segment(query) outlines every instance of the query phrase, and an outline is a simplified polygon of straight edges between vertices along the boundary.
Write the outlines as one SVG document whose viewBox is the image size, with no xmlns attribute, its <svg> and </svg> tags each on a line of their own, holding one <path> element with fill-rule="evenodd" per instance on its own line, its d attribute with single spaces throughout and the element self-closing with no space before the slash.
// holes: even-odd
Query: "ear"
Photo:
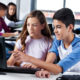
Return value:
<svg viewBox="0 0 80 80">
<path fill-rule="evenodd" d="M 69 31 L 73 32 L 71 31 L 75 28 L 74 27 L 71 23 L 68 27 L 68 31 L 71 32 Z"/>
</svg>

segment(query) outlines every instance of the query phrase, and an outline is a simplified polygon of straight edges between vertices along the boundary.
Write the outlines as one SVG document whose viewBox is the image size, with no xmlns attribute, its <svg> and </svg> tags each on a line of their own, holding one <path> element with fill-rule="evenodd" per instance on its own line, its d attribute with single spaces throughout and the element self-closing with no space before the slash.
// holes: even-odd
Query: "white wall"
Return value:
<svg viewBox="0 0 80 80">
<path fill-rule="evenodd" d="M 21 20 L 25 18 L 26 18 L 27 14 L 30 12 L 31 6 L 31 0 L 20 0 L 20 12 L 19 19 Z"/>
<path fill-rule="evenodd" d="M 0 2 L 1 2 L 7 5 L 9 2 L 14 2 L 16 5 L 16 0 L 0 0 Z"/>
</svg>

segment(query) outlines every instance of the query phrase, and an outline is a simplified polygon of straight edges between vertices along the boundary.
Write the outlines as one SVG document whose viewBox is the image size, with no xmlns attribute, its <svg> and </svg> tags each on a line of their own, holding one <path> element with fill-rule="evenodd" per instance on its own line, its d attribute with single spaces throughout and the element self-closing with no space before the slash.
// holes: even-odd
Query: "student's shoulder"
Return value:
<svg viewBox="0 0 80 80">
<path fill-rule="evenodd" d="M 3 18 L 0 17 L 0 25 L 1 25 L 5 23 Z"/>
<path fill-rule="evenodd" d="M 61 44 L 61 40 L 57 40 L 56 37 L 55 37 L 53 41 L 53 44 L 55 44 L 59 46 Z"/>
<path fill-rule="evenodd" d="M 3 21 L 5 20 L 1 17 L 0 18 L 0 22 Z"/>
<path fill-rule="evenodd" d="M 76 36 L 75 35 L 74 41 L 73 39 L 72 45 L 76 47 L 76 46 L 80 46 L 80 37 Z"/>
<path fill-rule="evenodd" d="M 76 42 L 80 42 L 80 37 L 79 36 L 75 36 L 74 40 L 75 44 Z"/>
</svg>

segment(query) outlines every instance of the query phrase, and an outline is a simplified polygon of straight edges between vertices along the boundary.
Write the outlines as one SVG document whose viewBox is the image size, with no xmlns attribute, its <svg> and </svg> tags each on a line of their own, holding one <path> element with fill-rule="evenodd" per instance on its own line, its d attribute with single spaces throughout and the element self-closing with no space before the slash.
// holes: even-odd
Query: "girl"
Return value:
<svg viewBox="0 0 80 80">
<path fill-rule="evenodd" d="M 7 37 L 15 36 L 19 33 L 18 32 L 12 33 L 11 34 L 9 28 L 7 26 L 3 18 L 5 15 L 7 7 L 6 5 L 0 2 L 0 36 Z M 7 33 L 5 33 L 6 31 Z M 9 33 L 8 33 L 8 32 L 9 32 Z"/>
<path fill-rule="evenodd" d="M 5 21 L 8 26 L 11 27 L 15 27 L 15 22 L 19 21 L 17 20 L 17 16 L 16 9 L 17 11 L 16 6 L 14 3 L 10 2 L 8 5 L 7 13 L 5 17 Z"/>
<path fill-rule="evenodd" d="M 52 40 L 50 31 L 46 21 L 45 17 L 41 11 L 37 10 L 36 10 L 32 12 L 27 16 L 27 17 L 23 27 L 23 29 L 16 43 L 16 45 L 14 51 L 19 51 L 17 50 L 21 51 L 25 52 L 24 53 L 36 58 L 41 60 L 45 61 L 48 50 L 50 48 Z M 16 62 L 14 57 L 13 55 L 13 53 L 7 62 L 8 65 L 11 66 L 15 65 L 16 63 L 20 63 L 16 65 L 18 65 L 24 67 L 31 68 L 29 67 L 34 68 L 38 67 L 30 63 L 21 62 L 23 63 Z"/>
</svg>

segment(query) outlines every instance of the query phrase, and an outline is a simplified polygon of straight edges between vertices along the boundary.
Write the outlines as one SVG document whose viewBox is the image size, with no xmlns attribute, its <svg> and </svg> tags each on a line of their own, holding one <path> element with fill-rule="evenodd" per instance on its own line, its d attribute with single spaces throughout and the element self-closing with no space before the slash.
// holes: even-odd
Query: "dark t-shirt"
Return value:
<svg viewBox="0 0 80 80">
<path fill-rule="evenodd" d="M 2 31 L 1 33 L 2 29 L 6 32 L 10 32 L 10 31 L 5 22 L 3 18 L 0 17 L 0 37 L 2 35 Z"/>
</svg>

